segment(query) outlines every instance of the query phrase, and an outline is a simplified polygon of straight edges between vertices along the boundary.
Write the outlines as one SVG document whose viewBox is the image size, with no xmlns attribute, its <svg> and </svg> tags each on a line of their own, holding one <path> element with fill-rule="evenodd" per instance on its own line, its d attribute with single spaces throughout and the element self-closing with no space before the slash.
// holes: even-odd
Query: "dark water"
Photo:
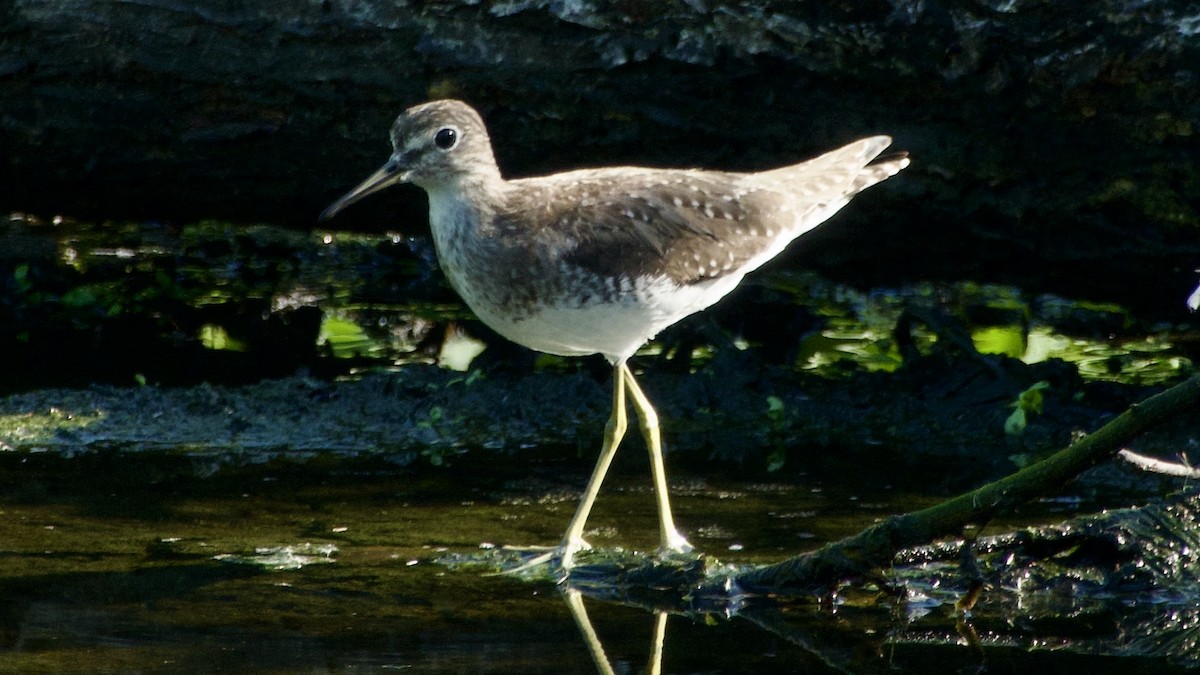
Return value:
<svg viewBox="0 0 1200 675">
<path fill-rule="evenodd" d="M 944 611 L 923 617 L 873 593 L 854 593 L 786 606 L 746 607 L 739 613 L 672 606 L 668 611 L 583 596 L 547 580 L 494 576 L 492 546 L 554 543 L 572 510 L 587 467 L 573 463 L 553 463 L 515 471 L 502 466 L 462 468 L 453 472 L 425 467 L 389 468 L 377 461 L 316 458 L 308 464 L 272 461 L 248 465 L 201 466 L 186 456 L 95 453 L 71 458 L 42 455 L 5 457 L 0 516 L 0 574 L 4 603 L 0 618 L 0 669 L 9 672 L 420 672 L 424 673 L 661 672 L 677 673 L 951 671 L 1013 672 L 1028 667 L 1087 672 L 1171 669 L 1159 658 L 1099 659 L 1088 645 L 1117 637 L 1110 622 L 1070 619 L 1033 634 L 983 624 L 975 637 Z M 774 561 L 855 531 L 882 515 L 926 504 L 930 499 L 891 491 L 850 491 L 802 476 L 769 483 L 679 474 L 673 480 L 679 522 L 700 549 L 728 564 Z M 645 549 L 654 545 L 655 517 L 648 481 L 637 466 L 624 465 L 603 493 L 590 525 L 593 545 Z"/>
<path fill-rule="evenodd" d="M 333 461 L 311 465 L 227 466 L 203 478 L 185 457 L 97 455 L 73 458 L 7 456 L 0 528 L 0 572 L 5 600 L 1 623 L 4 671 L 155 671 L 332 672 L 391 669 L 419 672 L 590 672 L 596 667 L 563 593 L 551 582 L 485 575 L 489 567 L 442 563 L 450 554 L 483 555 L 491 545 L 554 543 L 570 514 L 585 476 L 578 466 L 542 467 L 526 477 L 507 471 L 388 470 Z M 853 529 L 887 507 L 792 484 L 748 484 L 677 476 L 679 517 L 698 546 L 728 562 L 776 558 Z M 820 663 L 812 654 L 742 620 L 677 616 L 669 618 L 662 657 L 666 672 L 738 672 L 757 663 L 805 670 Z M 591 523 L 596 546 L 653 547 L 656 530 L 649 482 L 636 471 L 626 469 L 603 494 Z M 638 672 L 650 657 L 656 617 L 643 609 L 590 600 L 586 609 L 617 672 Z"/>
<path fill-rule="evenodd" d="M 305 233 L 213 223 L 191 225 L 50 223 L 14 218 L 5 232 L 0 332 L 3 391 L 36 391 L 0 417 L 0 672 L 669 672 L 1016 672 L 1029 669 L 1089 672 L 1159 672 L 1197 663 L 1195 643 L 1173 646 L 1169 659 L 1146 647 L 1119 653 L 1113 646 L 1127 632 L 1115 612 L 1069 609 L 1029 622 L 1019 612 L 960 624 L 949 607 L 890 599 L 869 586 L 781 606 L 754 602 L 742 607 L 655 607 L 612 597 L 587 597 L 549 580 L 492 576 L 501 545 L 554 544 L 571 516 L 596 449 L 589 444 L 512 457 L 476 446 L 392 458 L 370 442 L 350 453 L 291 452 L 282 440 L 275 451 L 140 437 L 137 417 L 116 435 L 137 443 L 96 443 L 86 429 L 115 411 L 56 407 L 67 395 L 48 387 L 110 382 L 144 397 L 163 390 L 141 386 L 239 382 L 309 371 L 314 380 L 404 369 L 408 363 L 449 357 L 456 341 L 436 339 L 440 322 L 470 320 L 436 277 L 427 251 L 397 235 Z M 1091 382 L 1152 384 L 1173 381 L 1192 371 L 1195 328 L 1140 321 L 1124 308 L 1025 295 L 1013 288 L 968 283 L 866 292 L 782 272 L 759 279 L 759 293 L 816 317 L 787 364 L 798 372 L 837 378 L 849 372 L 894 372 L 904 361 L 891 332 L 906 307 L 962 306 L 970 342 L 981 350 L 1034 362 L 1063 358 Z M 849 459 L 803 457 L 798 447 L 780 472 L 734 459 L 671 468 L 679 526 L 699 549 L 727 564 L 771 563 L 858 531 L 880 518 L 930 504 L 946 495 L 944 465 L 859 466 Z M 587 539 L 599 547 L 647 550 L 656 546 L 656 520 L 642 452 L 632 440 L 598 501 Z M 234 438 L 258 422 L 245 408 L 220 419 L 228 398 L 200 386 L 174 427 L 219 418 L 214 436 Z M 1082 500 L 1068 494 L 993 525 L 998 529 L 1054 520 L 1115 503 L 1094 500 L 1094 491 Z M 1000 458 L 1036 450 L 1011 441 L 986 449 Z M 917 350 L 928 350 L 940 337 L 920 327 L 911 332 Z M 1190 614 L 1181 612 L 1172 639 L 1191 641 Z M 850 443 L 854 435 L 834 428 L 824 444 Z M 703 365 L 712 348 L 698 345 L 694 363 Z M 1014 397 L 1006 393 L 996 425 L 997 430 Z M 318 382 L 297 395 L 325 395 Z M 508 411 L 506 398 L 495 402 L 495 416 Z"/>
</svg>

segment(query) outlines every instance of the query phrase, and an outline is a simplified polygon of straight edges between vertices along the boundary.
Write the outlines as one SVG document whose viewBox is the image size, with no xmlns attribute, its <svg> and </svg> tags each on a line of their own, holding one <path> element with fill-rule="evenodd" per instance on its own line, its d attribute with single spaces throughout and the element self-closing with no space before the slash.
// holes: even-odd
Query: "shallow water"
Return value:
<svg viewBox="0 0 1200 675">
<path fill-rule="evenodd" d="M 572 461 L 521 467 L 397 468 L 380 461 L 317 458 L 304 465 L 281 461 L 203 468 L 185 455 L 92 453 L 70 458 L 47 455 L 5 455 L 0 510 L 0 577 L 5 599 L 0 620 L 1 669 L 10 672 L 369 672 L 397 670 L 426 673 L 601 672 L 649 672 L 660 619 L 648 608 L 583 597 L 586 624 L 572 614 L 570 598 L 550 581 L 488 575 L 495 545 L 554 543 L 572 512 L 588 467 Z M 1033 652 L 1009 639 L 973 648 L 954 647 L 953 619 L 919 623 L 869 593 L 733 616 L 717 610 L 675 610 L 662 621 L 661 672 L 835 672 L 1038 664 L 1116 673 L 1115 665 L 1080 654 Z M 929 499 L 888 490 L 850 490 L 801 475 L 773 484 L 711 475 L 676 475 L 673 484 L 678 520 L 698 548 L 728 564 L 778 560 L 855 531 L 884 514 L 929 503 Z M 601 495 L 587 535 L 595 546 L 645 549 L 655 544 L 654 506 L 643 468 L 627 460 Z M 588 642 L 587 623 L 598 641 Z M 1138 665 L 1164 665 L 1144 658 Z"/>
<path fill-rule="evenodd" d="M 571 513 L 584 476 L 579 467 L 540 467 L 529 477 L 493 471 L 453 475 L 433 469 L 387 469 L 343 464 L 230 466 L 204 478 L 195 474 L 187 457 L 99 454 L 69 459 L 47 456 L 8 457 L 0 523 L 4 669 L 22 671 L 119 670 L 302 672 L 391 669 L 419 672 L 590 672 L 594 661 L 554 583 L 485 575 L 486 567 L 441 564 L 448 555 L 482 553 L 495 544 L 553 544 Z M 699 547 L 731 562 L 779 558 L 861 525 L 886 506 L 787 484 L 712 483 L 700 477 L 676 480 L 679 518 Z M 720 620 L 711 624 L 674 617 L 663 656 L 668 671 L 736 672 L 755 660 L 807 669 L 814 657 L 750 626 Z M 653 547 L 656 527 L 647 479 L 627 470 L 601 495 L 589 537 L 596 546 Z M 644 610 L 589 600 L 589 611 L 611 661 L 637 669 L 649 656 L 653 617 Z"/>
</svg>

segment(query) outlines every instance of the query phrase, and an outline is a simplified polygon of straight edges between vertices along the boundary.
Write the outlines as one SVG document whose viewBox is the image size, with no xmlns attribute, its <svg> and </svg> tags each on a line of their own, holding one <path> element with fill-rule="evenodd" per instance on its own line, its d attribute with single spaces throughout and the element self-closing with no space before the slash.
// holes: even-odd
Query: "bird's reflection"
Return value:
<svg viewBox="0 0 1200 675">
<path fill-rule="evenodd" d="M 598 672 L 604 675 L 617 675 L 606 654 L 603 645 L 588 616 L 582 594 L 578 589 L 565 585 L 559 588 L 562 595 L 587 647 Z M 651 675 L 660 675 L 668 615 L 666 611 L 656 610 L 651 641 L 651 648 L 646 670 Z"/>
<path fill-rule="evenodd" d="M 815 667 L 818 671 L 847 673 L 877 670 L 887 659 L 884 651 L 893 627 L 889 611 L 866 607 L 849 610 L 850 617 L 832 604 L 813 602 L 787 603 L 769 597 L 747 598 L 728 586 L 710 587 L 696 581 L 686 585 L 629 583 L 630 576 L 605 578 L 596 570 L 587 566 L 575 569 L 579 578 L 564 581 L 557 586 L 598 673 L 605 675 L 631 672 L 630 664 L 618 656 L 614 662 L 588 614 L 585 602 L 620 605 L 645 611 L 653 617 L 646 635 L 650 642 L 644 672 L 653 675 L 662 673 L 669 615 L 678 615 L 674 643 L 676 656 L 686 661 L 698 651 L 706 653 L 725 643 L 734 651 L 747 648 L 742 657 L 769 655 L 774 664 L 804 668 Z M 754 626 L 783 642 L 764 641 L 751 648 L 744 638 L 753 634 L 744 634 L 737 647 L 724 641 L 730 638 L 706 632 L 736 619 Z M 622 636 L 610 636 L 609 648 L 621 643 L 628 650 L 627 636 L 639 642 L 641 636 L 627 632 Z M 706 635 L 699 637 L 695 626 L 705 626 Z M 633 569 L 630 575 L 649 574 L 646 570 Z M 788 644 L 796 648 L 777 651 L 781 644 Z"/>
</svg>

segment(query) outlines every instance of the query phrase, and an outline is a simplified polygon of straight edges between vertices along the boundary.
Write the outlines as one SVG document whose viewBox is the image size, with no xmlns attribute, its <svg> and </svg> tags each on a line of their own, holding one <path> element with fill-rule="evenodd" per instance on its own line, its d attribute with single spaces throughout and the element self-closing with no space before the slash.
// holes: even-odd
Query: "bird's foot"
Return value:
<svg viewBox="0 0 1200 675">
<path fill-rule="evenodd" d="M 689 543 L 685 537 L 676 530 L 673 529 L 664 533 L 662 537 L 662 542 L 656 553 L 661 557 L 670 557 L 671 555 L 692 553 L 695 548 Z"/>
<path fill-rule="evenodd" d="M 538 546 L 524 547 L 504 546 L 506 550 L 535 552 L 540 550 L 541 553 L 513 568 L 504 570 L 496 574 L 500 575 L 518 574 L 543 565 L 550 565 L 558 571 L 562 578 L 566 577 L 574 563 L 574 555 L 580 551 L 590 550 L 591 546 L 581 538 L 563 540 L 557 547 L 542 547 Z"/>
</svg>

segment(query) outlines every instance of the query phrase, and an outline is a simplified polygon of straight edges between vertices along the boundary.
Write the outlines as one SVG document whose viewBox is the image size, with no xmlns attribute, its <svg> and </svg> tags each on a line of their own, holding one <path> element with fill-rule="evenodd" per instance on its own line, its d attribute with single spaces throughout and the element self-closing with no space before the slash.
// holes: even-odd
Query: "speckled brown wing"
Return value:
<svg viewBox="0 0 1200 675">
<path fill-rule="evenodd" d="M 538 223 L 546 241 L 554 242 L 556 261 L 608 279 L 667 278 L 681 285 L 716 279 L 731 273 L 745 273 L 776 254 L 792 240 L 826 220 L 858 192 L 896 173 L 909 163 L 903 153 L 869 165 L 892 140 L 884 135 L 859 140 L 806 162 L 759 173 L 746 174 L 692 170 L 661 170 L 630 168 L 584 170 L 518 181 L 528 202 L 519 220 Z M 529 217 L 534 208 L 540 212 L 536 218 Z"/>
<path fill-rule="evenodd" d="M 760 223 L 775 216 L 789 199 L 784 193 L 741 186 L 742 175 L 716 172 L 619 169 L 577 172 L 553 176 L 552 181 L 571 180 L 573 200 L 539 217 L 539 227 L 553 229 L 555 236 L 545 238 L 566 243 L 556 252 L 561 262 L 599 276 L 615 278 L 664 277 L 682 285 L 724 276 L 772 246 L 782 226 L 763 227 Z M 554 190 L 549 183 L 536 186 Z M 523 187 L 534 187 L 535 178 Z"/>
</svg>

